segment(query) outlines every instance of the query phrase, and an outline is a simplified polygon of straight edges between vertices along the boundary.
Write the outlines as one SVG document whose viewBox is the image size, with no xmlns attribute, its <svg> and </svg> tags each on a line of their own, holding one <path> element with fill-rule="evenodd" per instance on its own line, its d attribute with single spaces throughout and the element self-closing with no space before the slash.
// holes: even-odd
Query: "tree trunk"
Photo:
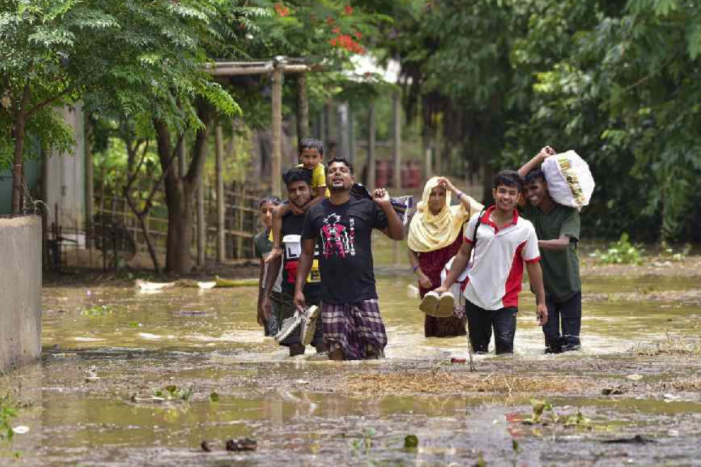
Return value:
<svg viewBox="0 0 701 467">
<path fill-rule="evenodd" d="M 22 213 L 22 196 L 24 183 L 23 174 L 23 161 L 25 140 L 26 136 L 25 132 L 27 116 L 27 105 L 29 101 L 30 91 L 28 83 L 24 89 L 23 94 L 15 120 L 12 134 L 14 141 L 14 152 L 12 172 L 13 176 L 12 191 L 12 214 L 16 215 Z"/>
<path fill-rule="evenodd" d="M 194 223 L 193 212 L 193 196 L 201 180 L 207 155 L 207 138 L 212 117 L 211 107 L 206 102 L 197 102 L 198 115 L 205 128 L 197 132 L 191 161 L 187 174 L 179 175 L 176 170 L 171 170 L 171 166 L 178 153 L 183 142 L 183 135 L 179 136 L 176 148 L 172 147 L 170 128 L 162 120 L 154 119 L 153 124 L 156 131 L 159 158 L 162 170 L 166 171 L 165 182 L 166 203 L 168 208 L 168 224 L 166 262 L 165 271 L 181 274 L 189 273 L 192 269 L 193 265 L 191 250 Z"/>
</svg>

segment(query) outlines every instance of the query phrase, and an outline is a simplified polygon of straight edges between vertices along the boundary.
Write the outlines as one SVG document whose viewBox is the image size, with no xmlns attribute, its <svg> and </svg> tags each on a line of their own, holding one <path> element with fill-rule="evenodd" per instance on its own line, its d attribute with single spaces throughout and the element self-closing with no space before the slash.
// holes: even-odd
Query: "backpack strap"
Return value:
<svg viewBox="0 0 701 467">
<path fill-rule="evenodd" d="M 479 214 L 472 240 L 472 248 L 474 252 L 476 247 L 478 237 L 477 234 L 479 228 L 481 224 L 483 216 L 487 209 L 483 209 Z"/>
</svg>

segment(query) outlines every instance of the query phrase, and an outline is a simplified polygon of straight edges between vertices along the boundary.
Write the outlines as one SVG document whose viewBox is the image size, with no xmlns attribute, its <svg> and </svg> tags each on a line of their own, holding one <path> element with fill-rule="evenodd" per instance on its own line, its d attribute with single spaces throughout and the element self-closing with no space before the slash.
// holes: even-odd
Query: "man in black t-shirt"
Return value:
<svg viewBox="0 0 701 467">
<path fill-rule="evenodd" d="M 372 200 L 351 197 L 351 188 L 354 182 L 352 165 L 344 158 L 333 158 L 328 161 L 326 181 L 332 195 L 308 210 L 305 217 L 302 238 L 302 253 L 299 264 L 294 298 L 298 309 L 306 305 L 306 293 L 303 289 L 304 279 L 312 269 L 314 250 L 318 246 L 322 290 L 322 316 L 324 331 L 324 340 L 332 360 L 354 360 L 383 357 L 387 340 L 386 332 L 379 312 L 373 267 L 371 240 L 373 228 L 382 230 L 390 239 L 403 240 L 403 228 L 401 220 L 391 205 L 389 196 L 383 188 L 374 191 Z"/>
<path fill-rule="evenodd" d="M 282 219 L 281 238 L 284 246 L 282 258 L 278 257 L 272 260 L 269 266 L 272 270 L 280 270 L 280 262 L 283 261 L 281 286 L 282 292 L 276 303 L 279 309 L 281 327 L 284 320 L 294 316 L 296 309 L 293 299 L 301 249 L 301 237 L 305 214 L 296 214 L 291 209 Z M 303 212 L 311 199 L 311 172 L 303 168 L 292 168 L 284 174 L 283 178 L 287 187 L 289 202 Z M 318 262 L 314 259 L 310 273 L 307 273 L 303 293 L 309 305 L 320 305 L 321 293 L 321 286 L 318 268 Z M 302 354 L 306 351 L 301 339 L 302 326 L 298 326 L 290 335 L 280 341 L 281 345 L 289 347 L 290 356 Z M 271 292 L 275 281 L 266 279 L 262 307 L 263 319 L 267 319 L 271 309 Z M 321 320 L 316 320 L 314 335 L 311 344 L 316 347 L 318 353 L 325 350 Z"/>
</svg>

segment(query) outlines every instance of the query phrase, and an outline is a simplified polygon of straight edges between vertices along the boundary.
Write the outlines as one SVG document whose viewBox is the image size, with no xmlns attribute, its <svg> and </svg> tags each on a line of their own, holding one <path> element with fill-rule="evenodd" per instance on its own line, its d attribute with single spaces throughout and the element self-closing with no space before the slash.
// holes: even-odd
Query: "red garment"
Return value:
<svg viewBox="0 0 701 467">
<path fill-rule="evenodd" d="M 421 299 L 428 292 L 437 288 L 441 285 L 441 271 L 448 261 L 457 254 L 463 242 L 463 236 L 459 234 L 455 241 L 450 245 L 441 249 L 425 253 L 416 253 L 419 260 L 419 265 L 424 274 L 431 280 L 432 286 L 430 289 L 424 289 L 419 283 L 419 288 Z M 425 318 L 425 337 L 449 337 L 462 336 L 466 335 L 465 324 L 465 319 L 456 317 L 442 318 L 431 317 L 427 315 Z"/>
</svg>

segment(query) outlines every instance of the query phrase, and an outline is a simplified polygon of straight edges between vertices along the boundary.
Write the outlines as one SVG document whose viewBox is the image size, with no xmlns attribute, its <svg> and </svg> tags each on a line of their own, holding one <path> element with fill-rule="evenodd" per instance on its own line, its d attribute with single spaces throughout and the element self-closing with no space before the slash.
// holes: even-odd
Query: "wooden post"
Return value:
<svg viewBox="0 0 701 467">
<path fill-rule="evenodd" d="M 223 264 L 225 257 L 225 216 L 224 193 L 224 179 L 223 175 L 224 169 L 224 150 L 223 133 L 221 125 L 217 124 L 215 133 L 216 143 L 216 192 L 217 214 L 217 255 L 216 260 L 217 264 Z"/>
<path fill-rule="evenodd" d="M 90 118 L 90 114 L 86 111 L 85 118 L 84 131 L 85 145 L 85 192 L 86 202 L 85 206 L 86 228 L 86 247 L 90 252 L 90 266 L 92 267 L 93 228 L 92 227 L 94 215 L 94 175 L 93 152 L 94 129 Z"/>
<path fill-rule="evenodd" d="M 280 66 L 276 65 L 272 73 L 272 107 L 271 144 L 271 180 L 272 194 L 279 197 L 281 196 L 281 177 L 282 171 L 281 158 L 282 146 L 281 148 L 282 124 L 282 88 L 283 74 Z"/>
<path fill-rule="evenodd" d="M 432 155 L 432 140 L 431 136 L 432 134 L 431 130 L 427 126 L 427 122 L 424 123 L 423 140 L 424 164 L 424 168 L 425 182 L 433 176 Z"/>
<path fill-rule="evenodd" d="M 434 147 L 435 149 L 434 164 L 435 162 L 435 171 L 440 177 L 444 173 L 443 166 L 443 161 L 444 153 L 443 155 L 444 145 L 442 139 L 439 132 L 437 130 L 436 134 Z"/>
<path fill-rule="evenodd" d="M 297 133 L 298 139 L 309 137 L 309 107 L 307 89 L 306 73 L 300 73 L 297 78 Z"/>
<path fill-rule="evenodd" d="M 355 156 L 356 144 L 354 126 L 354 116 L 351 104 L 348 107 L 348 127 L 349 149 L 348 159 L 353 165 L 355 162 Z"/>
<path fill-rule="evenodd" d="M 323 130 L 322 137 L 325 147 L 325 148 L 329 148 L 331 140 L 331 136 L 333 133 L 332 129 L 331 104 L 329 100 L 324 104 L 323 111 Z"/>
<path fill-rule="evenodd" d="M 322 109 L 317 118 L 318 126 L 318 131 L 317 136 L 316 134 L 317 139 L 324 140 L 326 133 L 326 121 L 324 113 L 324 110 Z M 323 142 L 326 144 L 326 141 Z"/>
<path fill-rule="evenodd" d="M 368 124 L 368 146 L 367 169 L 367 188 L 372 192 L 376 187 L 376 156 L 375 152 L 376 140 L 375 109 L 375 103 L 372 102 L 369 107 Z"/>
<path fill-rule="evenodd" d="M 402 121 L 401 110 L 401 102 L 399 92 L 395 92 L 393 96 L 393 140 L 394 178 L 394 186 L 397 190 L 402 188 L 401 180 L 401 125 Z"/>
<path fill-rule="evenodd" d="M 349 104 L 344 102 L 337 106 L 338 135 L 337 156 L 349 159 L 350 147 L 349 122 L 348 118 L 349 112 Z"/>
<path fill-rule="evenodd" d="M 196 207 L 197 229 L 197 265 L 201 268 L 203 268 L 205 264 L 206 230 L 205 217 L 204 186 L 204 174 L 200 174 L 200 180 L 196 192 Z"/>
</svg>

